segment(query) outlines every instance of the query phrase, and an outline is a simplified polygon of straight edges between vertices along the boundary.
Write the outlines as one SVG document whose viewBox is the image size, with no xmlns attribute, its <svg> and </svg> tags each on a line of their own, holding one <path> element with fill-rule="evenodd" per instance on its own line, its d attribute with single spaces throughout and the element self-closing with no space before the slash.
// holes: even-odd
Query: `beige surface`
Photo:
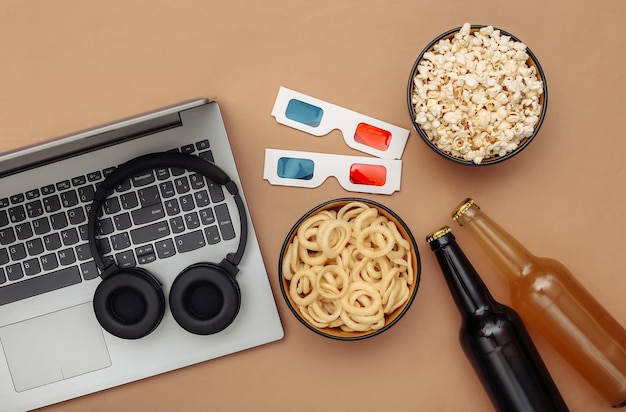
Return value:
<svg viewBox="0 0 626 412">
<path fill-rule="evenodd" d="M 624 0 L 530 0 L 513 4 L 493 0 L 329 1 L 112 1 L 5 1 L 0 6 L 0 151 L 30 144 L 197 96 L 214 97 L 221 105 L 286 333 L 283 341 L 50 407 L 49 411 L 173 410 L 374 411 L 378 410 L 485 411 L 491 407 L 457 342 L 459 317 L 424 236 L 445 224 L 453 224 L 448 214 L 468 195 L 537 254 L 561 259 L 622 324 L 626 326 L 626 254 L 624 250 L 626 179 L 623 97 L 626 90 L 626 38 L 622 30 L 626 7 Z M 346 146 L 337 131 L 319 139 L 277 124 L 269 114 L 278 89 L 282 85 L 410 129 L 405 95 L 408 75 L 417 54 L 435 35 L 466 22 L 495 25 L 520 37 L 540 59 L 549 83 L 549 109 L 538 138 L 520 155 L 504 164 L 482 168 L 456 166 L 430 151 L 413 130 L 404 154 L 402 190 L 392 196 L 368 196 L 392 208 L 408 223 L 417 240 L 422 256 L 422 281 L 417 298 L 407 315 L 391 330 L 371 340 L 352 343 L 337 342 L 318 337 L 299 324 L 286 308 L 277 283 L 277 260 L 283 238 L 298 217 L 320 202 L 348 194 L 332 179 L 317 189 L 275 188 L 262 179 L 263 155 L 266 147 L 360 155 Z M 538 336 L 532 336 L 572 412 L 610 410 Z M 458 240 L 499 301 L 508 302 L 503 283 L 463 231 L 454 224 Z"/>
</svg>

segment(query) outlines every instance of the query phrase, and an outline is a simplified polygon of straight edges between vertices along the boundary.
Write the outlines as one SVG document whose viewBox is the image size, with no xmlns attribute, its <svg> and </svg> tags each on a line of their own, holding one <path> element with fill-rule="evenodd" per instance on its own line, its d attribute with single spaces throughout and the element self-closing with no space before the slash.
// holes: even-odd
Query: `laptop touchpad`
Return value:
<svg viewBox="0 0 626 412">
<path fill-rule="evenodd" d="M 90 372 L 110 366 L 111 362 L 102 331 L 94 315 L 91 302 L 86 303 L 0 328 L 0 340 L 5 354 L 16 391 L 19 392 Z"/>
</svg>

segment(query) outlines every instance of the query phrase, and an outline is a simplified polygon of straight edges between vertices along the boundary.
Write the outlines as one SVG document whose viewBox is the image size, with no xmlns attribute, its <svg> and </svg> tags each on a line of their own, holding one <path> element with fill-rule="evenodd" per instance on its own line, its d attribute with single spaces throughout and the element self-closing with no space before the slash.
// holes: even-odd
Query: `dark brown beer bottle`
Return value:
<svg viewBox="0 0 626 412">
<path fill-rule="evenodd" d="M 435 254 L 451 293 L 462 317 L 462 322 L 459 336 L 461 345 L 495 408 L 502 412 L 543 412 L 567 411 L 568 409 L 530 337 L 521 319 L 514 310 L 497 302 L 493 297 L 457 243 L 449 227 L 445 227 L 428 235 L 427 240 Z"/>
<path fill-rule="evenodd" d="M 453 213 L 453 218 L 469 232 L 508 282 L 510 290 L 511 305 L 520 315 L 527 326 L 547 340 L 612 407 L 626 407 L 626 331 L 576 279 L 564 265 L 553 259 L 534 256 L 522 245 L 481 210 L 472 199 L 465 199 Z"/>
</svg>

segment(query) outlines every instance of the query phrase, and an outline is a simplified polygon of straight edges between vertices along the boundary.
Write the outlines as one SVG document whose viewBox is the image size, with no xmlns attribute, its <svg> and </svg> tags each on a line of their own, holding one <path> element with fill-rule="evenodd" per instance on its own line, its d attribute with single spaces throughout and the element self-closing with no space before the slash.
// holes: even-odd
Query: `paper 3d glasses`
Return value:
<svg viewBox="0 0 626 412">
<path fill-rule="evenodd" d="M 343 188 L 349 191 L 363 192 L 388 195 L 400 189 L 401 173 L 401 160 L 331 154 L 273 149 L 266 149 L 265 153 L 264 178 L 274 185 L 293 186 L 310 188 L 319 187 L 329 176 L 334 176 Z"/>
<path fill-rule="evenodd" d="M 348 109 L 326 102 L 286 88 L 281 86 L 271 114 L 276 118 L 277 122 L 316 136 L 323 136 L 335 129 L 340 130 L 347 145 L 355 149 L 380 158 L 400 159 L 409 135 L 409 131 L 404 129 Z"/>
</svg>

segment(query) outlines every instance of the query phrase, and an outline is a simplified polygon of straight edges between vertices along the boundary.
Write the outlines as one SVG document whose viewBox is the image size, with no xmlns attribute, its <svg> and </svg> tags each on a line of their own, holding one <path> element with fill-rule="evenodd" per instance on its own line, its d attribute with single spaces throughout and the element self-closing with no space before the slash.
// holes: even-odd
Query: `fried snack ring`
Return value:
<svg viewBox="0 0 626 412">
<path fill-rule="evenodd" d="M 349 287 L 349 278 L 347 273 L 341 266 L 335 265 L 326 265 L 317 273 L 315 281 L 315 287 L 321 297 L 331 300 L 340 299 L 348 293 Z"/>
<path fill-rule="evenodd" d="M 322 252 L 329 258 L 334 258 L 343 251 L 352 234 L 352 230 L 350 225 L 347 221 L 336 219 L 324 224 L 320 229 L 322 231 L 321 238 L 318 242 L 320 245 Z"/>
<path fill-rule="evenodd" d="M 318 243 L 314 240 L 309 240 L 316 235 L 320 225 L 324 220 L 334 219 L 336 215 L 328 211 L 323 211 L 319 213 L 309 217 L 302 222 L 297 232 L 297 237 L 300 244 L 309 250 L 320 251 L 321 249 Z"/>
<path fill-rule="evenodd" d="M 315 283 L 316 274 L 310 269 L 304 269 L 295 273 L 292 278 L 290 284 L 290 294 L 297 306 L 307 306 L 319 297 L 319 292 L 311 286 Z"/>
<path fill-rule="evenodd" d="M 385 256 L 387 254 L 392 251 L 395 241 L 392 233 L 386 226 L 369 226 L 361 231 L 358 236 L 356 241 L 359 252 L 367 257 L 373 258 Z M 370 242 L 366 242 L 369 238 Z"/>
<path fill-rule="evenodd" d="M 359 316 L 366 316 L 373 315 L 381 309 L 382 305 L 382 299 L 378 290 L 371 285 L 365 282 L 354 282 L 349 285 L 347 293 L 342 297 L 341 302 L 344 312 Z"/>
</svg>

